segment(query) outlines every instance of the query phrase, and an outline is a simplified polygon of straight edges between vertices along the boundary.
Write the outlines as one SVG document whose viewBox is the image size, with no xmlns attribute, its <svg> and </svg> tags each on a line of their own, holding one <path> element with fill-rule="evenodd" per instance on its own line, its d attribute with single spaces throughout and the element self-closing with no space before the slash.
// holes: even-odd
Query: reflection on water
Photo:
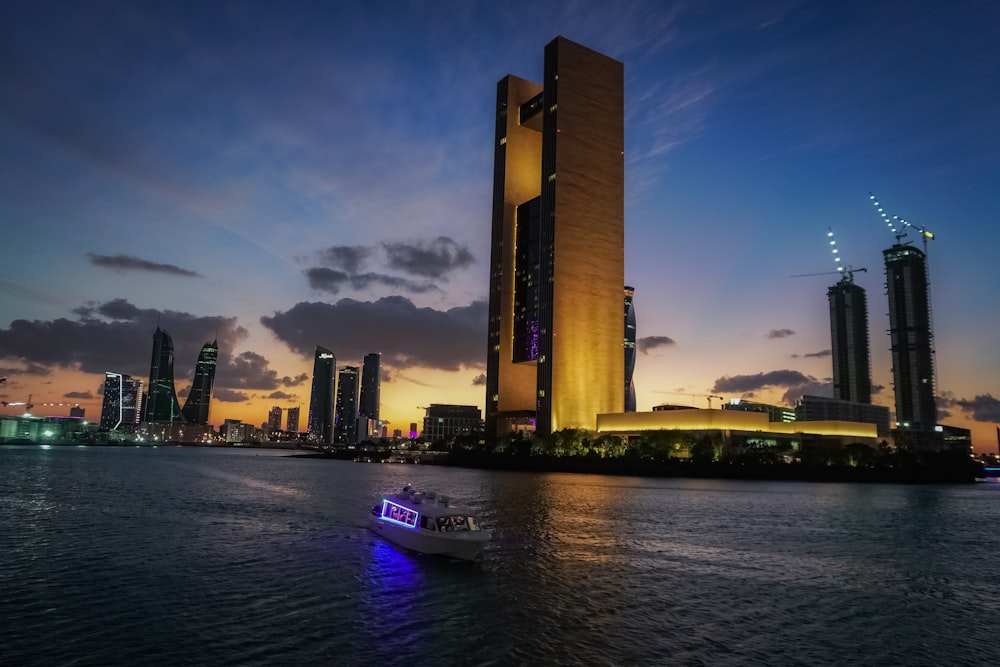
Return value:
<svg viewBox="0 0 1000 667">
<path fill-rule="evenodd" d="M 923 487 L 621 478 L 583 475 L 510 473 L 291 458 L 275 453 L 233 450 L 0 447 L 0 635 L 6 664 L 610 664 L 989 664 L 994 656 L 990 617 L 1000 615 L 996 525 L 1000 515 L 1000 485 Z M 375 500 L 408 484 L 449 494 L 475 510 L 495 533 L 481 563 L 458 563 L 402 551 L 369 532 L 367 514 Z"/>
</svg>

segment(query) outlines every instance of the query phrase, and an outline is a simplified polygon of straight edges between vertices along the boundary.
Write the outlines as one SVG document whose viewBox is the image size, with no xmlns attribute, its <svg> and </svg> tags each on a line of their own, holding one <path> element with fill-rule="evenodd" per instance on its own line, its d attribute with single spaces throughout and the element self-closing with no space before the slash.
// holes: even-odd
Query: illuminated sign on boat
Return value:
<svg viewBox="0 0 1000 667">
<path fill-rule="evenodd" d="M 386 520 L 395 523 L 411 528 L 416 528 L 418 519 L 418 513 L 414 511 L 385 499 L 383 499 L 381 517 Z"/>
</svg>

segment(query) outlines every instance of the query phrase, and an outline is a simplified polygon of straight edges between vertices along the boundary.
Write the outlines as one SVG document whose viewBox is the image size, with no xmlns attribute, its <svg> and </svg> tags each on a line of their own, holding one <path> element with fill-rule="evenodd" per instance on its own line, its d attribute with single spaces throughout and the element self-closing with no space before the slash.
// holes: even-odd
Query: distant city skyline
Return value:
<svg viewBox="0 0 1000 667">
<path fill-rule="evenodd" d="M 92 3 L 16 3 L 16 19 L 0 24 L 4 66 L 0 72 L 0 210 L 6 251 L 0 274 L 0 398 L 11 404 L 33 402 L 35 414 L 64 414 L 78 402 L 94 420 L 107 371 L 148 379 L 150 334 L 159 326 L 173 336 L 175 394 L 189 398 L 201 345 L 217 339 L 219 350 L 209 420 L 217 426 L 227 417 L 259 425 L 272 405 L 309 405 L 315 345 L 335 350 L 339 364 L 363 368 L 365 354 L 381 350 L 381 418 L 399 426 L 420 420 L 427 404 L 485 405 L 496 82 L 510 73 L 540 80 L 545 61 L 539 47 L 559 35 L 624 63 L 624 282 L 635 287 L 636 339 L 634 382 L 639 412 L 683 394 L 734 397 L 789 406 L 804 395 L 834 396 L 826 277 L 789 279 L 789 275 L 832 271 L 824 235 L 833 226 L 846 263 L 870 269 L 854 277 L 869 299 L 872 402 L 897 411 L 882 252 L 896 241 L 867 200 L 873 190 L 891 211 L 937 234 L 928 252 L 937 422 L 972 429 L 976 450 L 994 450 L 1000 415 L 1000 356 L 993 353 L 1000 324 L 1000 265 L 993 256 L 1000 245 L 1000 203 L 993 193 L 1000 171 L 1000 89 L 995 85 L 1000 5 L 972 0 L 922 7 L 893 3 L 708 0 L 704 3 L 493 3 L 382 6 L 350 2 L 289 8 L 265 2 L 165 5 L 96 1 Z"/>
</svg>

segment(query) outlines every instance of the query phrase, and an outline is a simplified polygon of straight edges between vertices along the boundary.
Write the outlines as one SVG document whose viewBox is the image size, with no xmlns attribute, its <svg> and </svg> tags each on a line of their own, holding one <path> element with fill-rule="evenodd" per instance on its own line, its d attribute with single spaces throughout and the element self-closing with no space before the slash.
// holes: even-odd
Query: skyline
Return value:
<svg viewBox="0 0 1000 667">
<path fill-rule="evenodd" d="M 608 9 L 596 4 L 475 6 L 459 3 L 381 7 L 302 5 L 290 10 L 259 4 L 136 6 L 12 3 L 0 32 L 0 211 L 6 250 L 0 272 L 0 369 L 3 401 L 80 402 L 96 422 L 106 370 L 148 380 L 149 339 L 158 324 L 173 337 L 176 387 L 184 400 L 204 341 L 220 342 L 211 422 L 232 418 L 259 425 L 272 405 L 307 407 L 315 346 L 331 349 L 340 369 L 382 352 L 382 412 L 391 430 L 422 420 L 422 406 L 434 402 L 484 406 L 494 92 L 506 74 L 540 81 L 543 45 L 560 35 L 625 63 L 625 283 L 633 286 L 638 345 L 634 381 L 639 411 L 666 402 L 705 403 L 682 394 L 723 395 L 783 404 L 806 392 L 832 397 L 828 288 L 837 281 L 825 236 L 832 227 L 846 264 L 868 270 L 855 279 L 868 292 L 874 403 L 894 408 L 882 252 L 894 243 L 867 197 L 873 191 L 888 210 L 936 233 L 928 251 L 940 422 L 971 428 L 977 451 L 993 450 L 1000 416 L 1000 355 L 993 350 L 1000 322 L 999 269 L 990 251 L 1000 246 L 995 184 L 1000 176 L 1000 91 L 996 91 L 1000 10 L 987 2 L 961 2 L 912 13 L 909 3 L 815 5 L 808 3 L 631 3 Z M 791 275 L 826 271 L 831 275 L 790 279 Z"/>
</svg>

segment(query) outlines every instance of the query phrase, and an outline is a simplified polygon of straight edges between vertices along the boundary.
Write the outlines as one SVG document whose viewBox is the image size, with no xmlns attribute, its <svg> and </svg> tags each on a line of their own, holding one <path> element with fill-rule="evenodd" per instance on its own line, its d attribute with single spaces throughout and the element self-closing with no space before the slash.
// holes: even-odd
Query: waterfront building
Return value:
<svg viewBox="0 0 1000 667">
<path fill-rule="evenodd" d="M 416 439 L 419 434 L 417 430 L 417 422 L 410 422 L 409 437 L 411 439 Z M 997 436 L 1000 438 L 1000 435 Z M 1000 445 L 997 446 L 1000 448 Z"/>
<path fill-rule="evenodd" d="M 344 445 L 353 445 L 358 443 L 358 405 L 359 383 L 359 368 L 349 366 L 344 368 L 339 372 L 336 393 L 335 435 L 333 442 Z"/>
<path fill-rule="evenodd" d="M 931 434 L 937 424 L 929 285 L 925 253 L 911 245 L 898 243 L 884 251 L 889 312 L 892 365 L 895 400 L 895 421 L 898 429 Z M 921 437 L 916 437 L 912 442 L 917 443 Z"/>
<path fill-rule="evenodd" d="M 834 395 L 836 399 L 858 403 L 871 403 L 872 388 L 867 300 L 865 289 L 854 283 L 852 271 L 847 271 L 839 281 L 828 289 L 830 316 Z"/>
<path fill-rule="evenodd" d="M 720 409 L 748 412 L 757 412 L 767 414 L 770 422 L 788 423 L 796 421 L 796 413 L 795 409 L 783 406 L 779 406 L 737 398 L 731 398 L 728 404 L 723 403 Z"/>
<path fill-rule="evenodd" d="M 290 433 L 298 433 L 300 409 L 297 405 L 296 407 L 287 407 L 286 418 L 286 431 Z"/>
<path fill-rule="evenodd" d="M 270 432 L 277 432 L 281 430 L 282 407 L 273 405 L 268 414 L 267 427 Z"/>
<path fill-rule="evenodd" d="M 157 327 L 154 335 L 148 388 L 143 421 L 151 423 L 182 423 L 184 419 L 176 394 L 174 383 L 174 354 L 172 340 L 167 332 Z"/>
<path fill-rule="evenodd" d="M 625 328 L 624 335 L 624 352 L 625 378 L 624 387 L 625 395 L 624 412 L 636 412 L 636 395 L 633 379 L 636 357 L 636 320 L 633 302 L 634 288 L 626 285 L 624 291 L 625 298 L 624 305 Z"/>
<path fill-rule="evenodd" d="M 509 75 L 498 82 L 497 93 L 486 387 L 487 438 L 495 438 L 510 425 L 532 419 L 539 436 L 568 427 L 594 429 L 597 414 L 623 410 L 625 365 L 622 349 L 622 287 L 624 283 L 624 94 L 622 63 L 559 36 L 545 47 L 543 85 Z"/>
<path fill-rule="evenodd" d="M 334 412 L 335 374 L 336 358 L 331 351 L 318 345 L 315 350 L 312 384 L 311 388 L 308 424 L 309 437 L 312 441 L 327 444 L 333 442 Z"/>
<path fill-rule="evenodd" d="M 370 353 L 365 356 L 363 360 L 358 408 L 358 436 L 380 436 L 380 430 L 380 353 Z"/>
<path fill-rule="evenodd" d="M 796 405 L 795 414 L 798 421 L 824 421 L 828 420 L 857 422 L 875 424 L 881 437 L 888 436 L 890 429 L 890 412 L 888 407 L 876 405 L 870 403 L 847 401 L 834 398 L 804 395 Z"/>
<path fill-rule="evenodd" d="M 182 410 L 183 417 L 187 423 L 192 424 L 205 425 L 209 423 L 209 415 L 218 355 L 218 348 L 217 341 L 204 344 L 197 359 L 193 383 Z"/>
<path fill-rule="evenodd" d="M 433 441 L 450 439 L 459 436 L 467 436 L 481 431 L 483 423 L 480 409 L 476 406 L 437 404 L 432 404 L 425 408 L 422 437 L 426 440 Z"/>
<path fill-rule="evenodd" d="M 76 406 L 71 407 L 69 416 L 74 418 L 85 419 L 85 409 L 78 405 L 74 405 Z"/>
<path fill-rule="evenodd" d="M 103 394 L 102 409 L 99 425 L 101 431 L 115 431 L 136 432 L 142 416 L 143 385 L 142 381 L 125 374 L 110 372 L 106 372 Z"/>
</svg>

